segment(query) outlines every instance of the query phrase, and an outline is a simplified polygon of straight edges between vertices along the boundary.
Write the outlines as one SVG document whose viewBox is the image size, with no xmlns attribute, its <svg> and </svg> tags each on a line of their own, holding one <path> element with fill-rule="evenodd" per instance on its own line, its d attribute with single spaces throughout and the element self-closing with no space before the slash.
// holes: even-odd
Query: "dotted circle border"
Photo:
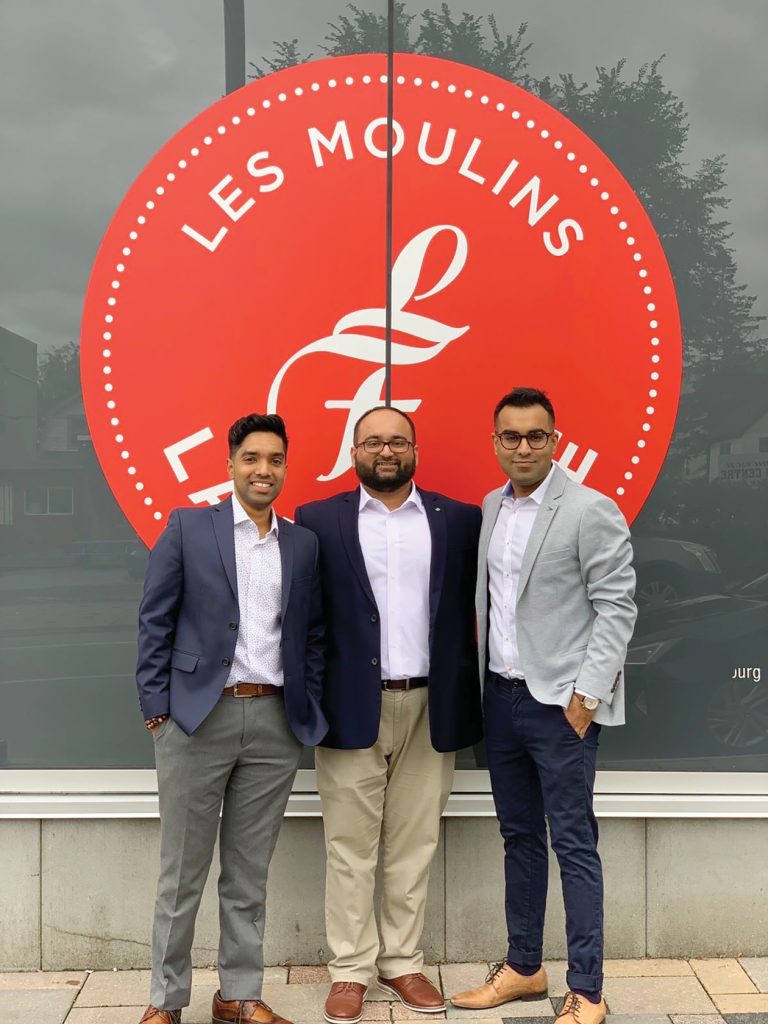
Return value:
<svg viewBox="0 0 768 1024">
<path fill-rule="evenodd" d="M 178 159 L 174 170 L 168 172 L 147 198 L 121 251 L 121 258 L 114 266 L 115 276 L 111 283 L 104 316 L 102 374 L 111 378 L 111 348 L 121 274 L 126 270 L 126 262 L 133 254 L 133 245 L 139 238 L 157 204 L 187 167 L 220 137 L 244 122 L 242 114 L 234 114 L 227 123 L 219 124 L 214 132 L 202 137 L 200 144 L 190 147 L 188 155 Z M 641 286 L 647 311 L 651 315 L 648 322 L 651 370 L 646 417 L 635 447 L 641 451 L 646 445 L 646 438 L 651 429 L 658 389 L 661 340 L 652 286 L 648 281 L 648 271 L 643 265 L 643 256 L 635 247 L 636 241 L 626 220 L 620 217 L 620 208 L 612 203 L 607 208 L 619 231 L 623 234 Z M 589 175 L 589 167 L 553 133 L 530 118 L 523 120 L 522 112 L 501 101 L 494 103 L 488 94 L 468 88 L 461 89 L 452 83 L 445 84 L 435 79 L 400 74 L 394 79 L 397 86 L 412 84 L 415 88 L 426 87 L 436 91 L 444 89 L 450 94 L 494 108 L 500 114 L 509 113 L 513 122 L 521 121 L 527 130 L 534 132 L 564 156 L 594 189 L 600 189 L 600 179 Z M 118 431 L 113 438 L 120 449 L 120 458 L 127 463 L 126 472 L 132 479 L 138 472 L 121 432 L 113 383 L 109 378 L 104 386 L 109 424 Z M 318 93 L 323 85 L 315 80 L 308 89 L 298 86 L 289 92 L 281 91 L 271 98 L 265 98 L 256 105 L 249 104 L 243 113 L 246 120 L 254 117 L 259 109 L 267 112 L 275 103 L 281 104 L 309 93 Z M 341 81 L 330 77 L 325 83 L 326 88 L 335 89 L 343 82 L 344 86 L 380 84 L 387 85 L 389 77 L 385 74 L 374 76 L 366 74 L 357 76 L 347 75 Z M 612 197 L 603 188 L 599 193 L 600 200 L 608 204 Z M 139 479 L 132 481 L 137 493 L 145 490 L 145 484 Z M 154 505 L 154 499 L 148 494 L 142 499 L 148 510 Z M 622 476 L 627 483 L 633 479 L 633 469 L 629 467 Z M 635 453 L 630 459 L 630 467 L 638 466 L 641 456 Z M 615 487 L 615 494 L 620 497 L 626 493 L 624 484 Z M 156 521 L 163 520 L 163 512 L 156 510 L 151 514 Z"/>
</svg>

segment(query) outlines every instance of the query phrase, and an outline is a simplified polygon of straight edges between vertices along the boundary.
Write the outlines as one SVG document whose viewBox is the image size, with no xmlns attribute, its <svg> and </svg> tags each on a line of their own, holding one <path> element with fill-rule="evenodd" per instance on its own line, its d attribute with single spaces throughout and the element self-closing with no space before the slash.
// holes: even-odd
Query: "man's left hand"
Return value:
<svg viewBox="0 0 768 1024">
<path fill-rule="evenodd" d="M 584 708 L 578 695 L 574 692 L 568 706 L 565 710 L 565 716 L 571 726 L 580 738 L 583 739 L 592 721 L 594 715 L 594 711 L 590 711 Z"/>
</svg>

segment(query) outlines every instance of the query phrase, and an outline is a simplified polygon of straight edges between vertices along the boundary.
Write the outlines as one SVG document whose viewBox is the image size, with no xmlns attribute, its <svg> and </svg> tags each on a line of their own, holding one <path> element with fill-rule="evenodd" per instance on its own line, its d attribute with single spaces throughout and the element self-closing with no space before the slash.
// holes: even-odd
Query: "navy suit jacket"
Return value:
<svg viewBox="0 0 768 1024">
<path fill-rule="evenodd" d="M 297 508 L 296 521 L 312 530 L 319 539 L 324 612 L 326 620 L 326 667 L 323 689 L 323 708 L 330 725 L 322 746 L 345 749 L 368 748 L 376 742 L 379 730 L 382 698 L 379 612 L 365 567 L 358 531 L 360 493 L 358 489 Z M 478 507 L 457 502 L 436 493 L 420 491 L 429 523 L 432 540 L 429 604 L 430 612 L 428 697 L 431 742 L 437 751 L 453 751 L 475 743 L 483 735 L 474 609 L 474 595 L 481 513 Z"/>
<path fill-rule="evenodd" d="M 240 619 L 237 585 L 232 498 L 211 507 L 177 509 L 172 512 L 167 525 L 150 554 L 139 617 L 137 684 L 144 719 L 167 713 L 190 736 L 214 708 L 227 681 L 235 651 Z M 317 539 L 309 532 L 280 517 L 278 535 L 282 572 L 282 648 L 285 708 L 292 732 L 305 744 L 314 745 L 324 736 L 328 726 L 320 706 L 323 665 L 323 632 Z"/>
</svg>

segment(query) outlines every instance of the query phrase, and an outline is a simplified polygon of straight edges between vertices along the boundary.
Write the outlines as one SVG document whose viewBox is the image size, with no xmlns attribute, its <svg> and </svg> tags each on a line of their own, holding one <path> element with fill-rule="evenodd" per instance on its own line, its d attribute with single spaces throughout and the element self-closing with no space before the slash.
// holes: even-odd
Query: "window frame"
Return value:
<svg viewBox="0 0 768 1024">
<path fill-rule="evenodd" d="M 68 516 L 70 517 L 74 515 L 74 488 L 69 484 L 39 485 L 32 484 L 24 486 L 24 515 L 32 517 L 49 516 Z M 53 512 L 50 510 L 52 490 L 69 491 L 70 507 L 69 511 L 63 512 Z M 28 504 L 28 499 L 29 491 L 34 488 L 39 488 L 45 491 L 46 506 L 45 511 L 37 512 L 29 511 Z"/>
<path fill-rule="evenodd" d="M 732 818 L 757 819 L 768 818 L 768 773 L 720 772 L 692 772 L 598 771 L 595 788 L 595 808 L 598 817 L 636 819 L 659 818 L 686 818 L 693 819 Z M 11 769 L 0 770 L 0 819 L 99 819 L 158 818 L 156 773 L 149 769 L 29 770 Z M 495 818 L 495 814 L 487 772 L 478 770 L 459 770 L 456 775 L 444 817 Z M 321 811 L 314 770 L 298 771 L 286 812 L 289 817 L 320 817 Z"/>
</svg>

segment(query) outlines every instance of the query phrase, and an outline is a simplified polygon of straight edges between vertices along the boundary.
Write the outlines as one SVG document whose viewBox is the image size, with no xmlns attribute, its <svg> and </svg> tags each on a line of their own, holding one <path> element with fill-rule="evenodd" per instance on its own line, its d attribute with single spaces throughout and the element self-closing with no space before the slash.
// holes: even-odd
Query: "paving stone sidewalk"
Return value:
<svg viewBox="0 0 768 1024">
<path fill-rule="evenodd" d="M 768 957 L 763 958 L 606 960 L 604 994 L 609 1010 L 608 1024 L 768 1024 Z M 138 1024 L 147 1002 L 149 971 L 79 972 L 0 973 L 0 1024 Z M 507 1004 L 492 1011 L 475 1012 L 449 1007 L 445 1014 L 416 1015 L 375 987 L 368 992 L 363 1021 L 418 1022 L 465 1019 L 475 1024 L 551 1024 L 566 992 L 564 961 L 547 962 L 549 997 L 533 1002 Z M 295 1024 L 322 1024 L 322 1010 L 329 983 L 327 968 L 289 965 L 267 968 L 263 999 Z M 448 995 L 482 983 L 490 965 L 484 963 L 455 963 L 430 966 L 424 971 Z M 211 998 L 218 985 L 216 970 L 194 970 L 192 1003 L 183 1013 L 184 1024 L 210 1024 Z"/>
</svg>

